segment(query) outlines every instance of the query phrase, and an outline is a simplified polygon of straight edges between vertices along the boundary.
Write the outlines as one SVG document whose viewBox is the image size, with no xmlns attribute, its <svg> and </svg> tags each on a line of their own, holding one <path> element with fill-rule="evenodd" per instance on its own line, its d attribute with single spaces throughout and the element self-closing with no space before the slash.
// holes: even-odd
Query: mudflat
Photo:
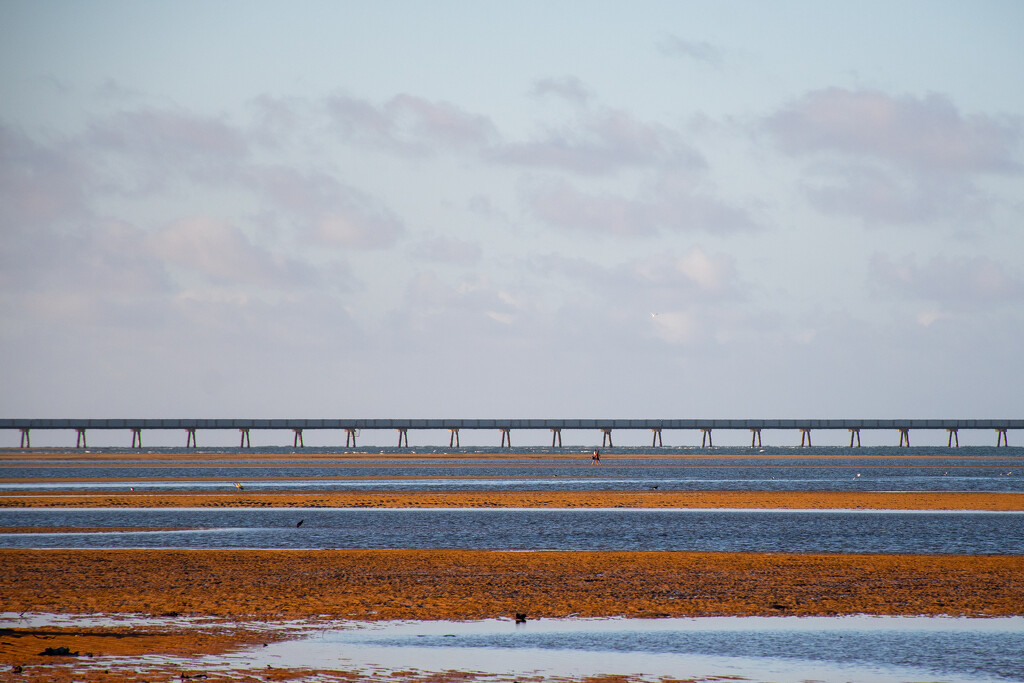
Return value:
<svg viewBox="0 0 1024 683">
<path fill-rule="evenodd" d="M 1024 556 L 973 556 L 645 552 L 418 550 L 25 550 L 0 549 L 0 590 L 5 610 L 19 612 L 176 614 L 269 619 L 323 616 L 346 619 L 473 619 L 509 616 L 517 612 L 546 617 L 585 616 L 835 615 L 861 613 L 885 615 L 1024 615 Z"/>
<path fill-rule="evenodd" d="M 402 491 L 238 491 L 233 488 L 229 491 L 175 493 L 107 491 L 61 493 L 24 491 L 0 494 L 0 508 L 41 507 L 312 507 L 473 508 L 496 507 L 552 508 L 655 508 L 838 509 L 955 510 L 1024 511 L 1024 493 L 952 492 L 738 491 Z"/>
</svg>

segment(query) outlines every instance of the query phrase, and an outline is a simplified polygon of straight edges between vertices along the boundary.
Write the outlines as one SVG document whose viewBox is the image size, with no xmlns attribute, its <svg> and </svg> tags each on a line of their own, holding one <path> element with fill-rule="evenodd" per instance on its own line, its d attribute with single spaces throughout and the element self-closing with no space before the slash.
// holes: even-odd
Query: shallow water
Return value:
<svg viewBox="0 0 1024 683">
<path fill-rule="evenodd" d="M 260 461 L 257 455 L 246 453 L 245 459 L 232 462 L 205 461 L 192 463 L 139 461 L 86 462 L 76 454 L 44 465 L 28 460 L 6 461 L 0 469 L 0 479 L 37 481 L 0 481 L 0 491 L 37 490 L 67 491 L 112 490 L 178 491 L 186 489 L 231 490 L 233 481 L 242 481 L 249 490 L 275 490 L 300 488 L 316 491 L 341 490 L 510 490 L 519 489 L 585 491 L 628 490 L 704 490 L 925 491 L 1024 492 L 1024 459 L 981 449 L 978 455 L 966 457 L 946 454 L 903 458 L 892 456 L 852 457 L 847 454 L 824 458 L 771 458 L 657 457 L 616 459 L 616 454 L 606 454 L 602 467 L 589 466 L 589 457 L 556 455 L 528 458 L 525 453 L 487 460 L 463 457 L 391 461 L 367 459 L 334 462 L 312 461 Z M 223 481 L 191 481 L 199 477 Z M 126 478 L 122 481 L 99 481 L 99 479 Z"/>
<path fill-rule="evenodd" d="M 510 550 L 655 550 L 825 553 L 1024 554 L 1024 512 L 910 511 L 572 509 L 348 509 L 326 508 L 288 509 L 118 509 L 21 509 L 0 511 L 0 524 L 8 526 L 183 527 L 195 530 L 185 531 L 0 534 L 0 547 L 19 548 L 450 548 Z"/>
<path fill-rule="evenodd" d="M 567 619 L 532 621 L 519 625 L 497 620 L 464 623 L 410 622 L 367 624 L 342 630 L 328 629 L 304 639 L 276 644 L 240 655 L 240 659 L 260 665 L 289 666 L 297 663 L 314 668 L 347 668 L 397 670 L 475 670 L 516 676 L 529 675 L 580 677 L 601 674 L 639 675 L 651 679 L 667 676 L 735 676 L 757 681 L 856 680 L 887 681 L 926 680 L 967 681 L 1024 680 L 1024 622 L 1021 618 L 980 620 L 937 618 L 779 618 L 630 619 Z"/>
<path fill-rule="evenodd" d="M 167 657 L 134 657 L 126 664 L 143 666 L 149 659 L 165 663 L 238 670 L 265 670 L 268 666 L 362 672 L 388 679 L 403 671 L 469 671 L 492 674 L 484 679 L 511 681 L 528 675 L 550 679 L 599 675 L 635 675 L 652 681 L 665 677 L 738 677 L 753 681 L 797 682 L 810 680 L 903 681 L 940 680 L 955 683 L 976 683 L 980 681 L 1024 680 L 1024 618 L 852 617 L 740 617 L 648 619 L 541 619 L 516 625 L 510 620 L 398 622 L 369 622 L 320 621 L 239 624 L 260 630 L 285 630 L 295 638 L 226 655 L 190 659 Z M 216 622 L 201 619 L 42 615 L 24 615 L 0 614 L 0 625 L 7 627 L 134 625 L 140 627 L 203 629 L 218 626 Z M 99 657 L 85 665 L 104 669 L 119 658 Z"/>
</svg>

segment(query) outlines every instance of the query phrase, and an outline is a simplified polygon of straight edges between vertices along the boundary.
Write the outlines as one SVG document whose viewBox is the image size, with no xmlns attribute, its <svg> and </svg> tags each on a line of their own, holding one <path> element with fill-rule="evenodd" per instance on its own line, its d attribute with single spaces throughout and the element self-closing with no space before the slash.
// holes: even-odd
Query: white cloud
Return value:
<svg viewBox="0 0 1024 683">
<path fill-rule="evenodd" d="M 208 282 L 241 287 L 254 285 L 288 288 L 313 284 L 317 280 L 315 271 L 294 260 L 258 246 L 235 225 L 226 221 L 200 216 L 177 221 L 158 230 L 148 238 L 148 245 L 155 256 L 168 265 L 199 275 Z"/>
<path fill-rule="evenodd" d="M 436 235 L 422 241 L 414 246 L 411 253 L 418 259 L 424 259 L 433 263 L 456 265 L 472 265 L 479 262 L 482 256 L 482 250 L 479 244 L 441 235 Z"/>
<path fill-rule="evenodd" d="M 591 233 L 625 236 L 650 236 L 663 232 L 682 232 L 699 231 L 724 234 L 757 229 L 757 223 L 745 210 L 730 205 L 692 186 L 660 178 L 658 182 L 645 187 L 636 197 L 627 197 L 606 192 L 598 194 L 582 191 L 565 181 L 550 181 L 546 183 L 535 183 L 526 189 L 524 201 L 534 215 L 550 225 Z"/>
<path fill-rule="evenodd" d="M 703 169 L 707 165 L 700 153 L 682 141 L 675 131 L 661 124 L 641 122 L 624 110 L 606 109 L 597 112 L 587 112 L 578 120 L 566 125 L 545 130 L 536 141 L 509 143 L 488 150 L 488 158 L 499 163 L 521 166 L 562 170 L 586 175 L 610 173 L 633 167 L 676 167 L 688 169 Z"/>
<path fill-rule="evenodd" d="M 880 293 L 907 299 L 932 301 L 947 305 L 976 309 L 1001 303 L 1024 301 L 1024 278 L 1018 269 L 985 256 L 949 258 L 936 256 L 923 265 L 918 265 L 917 260 L 909 256 L 896 263 L 884 254 L 875 253 L 870 262 L 870 276 L 874 289 Z"/>
<path fill-rule="evenodd" d="M 591 90 L 578 78 L 574 76 L 564 76 L 558 78 L 550 77 L 535 81 L 531 90 L 531 94 L 536 97 L 554 96 L 578 106 L 586 105 L 593 96 Z"/>
<path fill-rule="evenodd" d="M 358 98 L 345 95 L 337 95 L 327 99 L 325 105 L 333 124 L 346 140 L 406 155 L 423 155 L 444 151 L 477 149 L 489 143 L 497 135 L 493 125 L 487 117 L 468 112 L 451 103 L 434 101 L 407 94 L 399 94 L 380 106 Z"/>
<path fill-rule="evenodd" d="M 860 216 L 868 224 L 958 222 L 968 218 L 985 218 L 992 200 L 977 189 L 976 184 L 983 174 L 1016 174 L 1020 172 L 1019 145 L 1023 133 L 1019 119 L 961 114 L 949 99 L 936 93 L 920 98 L 908 95 L 897 97 L 873 90 L 831 88 L 809 92 L 764 121 L 765 128 L 785 153 L 814 162 L 805 169 L 805 189 L 812 204 L 825 212 Z"/>
<path fill-rule="evenodd" d="M 961 173 L 990 172 L 1018 172 L 1022 167 L 1015 153 L 1021 137 L 1021 122 L 982 115 L 963 116 L 947 97 L 933 93 L 921 98 L 908 95 L 898 97 L 872 90 L 853 91 L 839 88 L 811 91 L 766 120 L 766 127 L 785 151 L 791 154 L 835 153 L 857 157 L 886 160 L 900 167 L 917 171 Z"/>
<path fill-rule="evenodd" d="M 172 177 L 182 175 L 203 183 L 222 183 L 236 180 L 238 166 L 249 155 L 249 144 L 240 132 L 221 119 L 178 110 L 147 108 L 121 112 L 94 122 L 84 142 L 95 151 L 112 157 L 103 160 L 119 159 L 120 164 L 105 164 L 103 170 L 114 180 L 109 190 L 134 191 L 152 191 Z"/>
<path fill-rule="evenodd" d="M 394 245 L 405 230 L 401 220 L 381 202 L 323 172 L 310 171 L 304 172 L 287 166 L 255 167 L 249 174 L 250 182 L 258 194 L 282 214 L 274 220 L 287 225 L 298 224 L 303 232 L 322 244 L 341 248 L 364 249 L 386 248 Z"/>
<path fill-rule="evenodd" d="M 677 36 L 673 35 L 663 40 L 660 46 L 663 53 L 669 56 L 686 58 L 715 67 L 720 67 L 724 61 L 722 48 L 704 41 L 685 40 Z"/>
<path fill-rule="evenodd" d="M 90 170 L 72 144 L 64 140 L 52 140 L 47 144 L 38 142 L 22 132 L 0 124 L 0 228 L 7 230 L 20 229 L 27 225 L 40 225 L 73 218 L 79 220 L 88 212 L 88 196 L 92 181 Z"/>
</svg>

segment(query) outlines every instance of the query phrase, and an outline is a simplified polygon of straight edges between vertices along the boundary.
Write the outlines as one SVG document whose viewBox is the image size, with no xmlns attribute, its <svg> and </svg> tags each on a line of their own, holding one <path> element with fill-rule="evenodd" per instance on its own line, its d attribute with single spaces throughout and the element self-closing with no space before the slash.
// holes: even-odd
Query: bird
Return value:
<svg viewBox="0 0 1024 683">
<path fill-rule="evenodd" d="M 304 522 L 304 518 L 303 520 L 301 520 L 296 524 L 296 528 L 301 527 Z"/>
<path fill-rule="evenodd" d="M 234 485 L 236 489 L 240 490 L 244 490 L 244 489 L 243 485 L 239 482 L 234 482 Z"/>
</svg>

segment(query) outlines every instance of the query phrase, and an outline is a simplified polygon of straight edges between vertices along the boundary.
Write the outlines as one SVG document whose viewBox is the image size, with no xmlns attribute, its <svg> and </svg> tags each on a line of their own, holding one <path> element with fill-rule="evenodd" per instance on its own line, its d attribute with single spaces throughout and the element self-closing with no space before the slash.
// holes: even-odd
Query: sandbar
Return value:
<svg viewBox="0 0 1024 683">
<path fill-rule="evenodd" d="M 0 508 L 59 507 L 131 507 L 154 508 L 181 507 L 239 507 L 430 508 L 677 508 L 702 509 L 849 509 L 1024 511 L 1024 493 L 951 492 L 745 491 L 492 491 L 237 491 L 232 487 L 230 491 L 146 492 L 105 491 L 60 493 L 37 491 L 6 492 L 0 495 Z"/>
</svg>

